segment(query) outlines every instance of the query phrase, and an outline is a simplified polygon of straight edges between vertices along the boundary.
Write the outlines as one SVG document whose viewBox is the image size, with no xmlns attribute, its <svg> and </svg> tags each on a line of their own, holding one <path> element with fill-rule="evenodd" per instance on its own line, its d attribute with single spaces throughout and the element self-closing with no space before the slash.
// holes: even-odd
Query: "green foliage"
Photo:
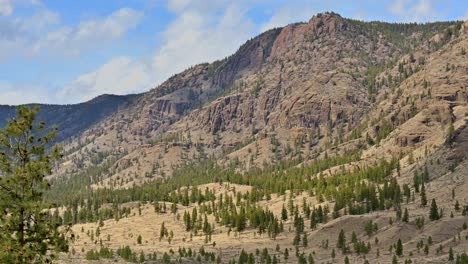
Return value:
<svg viewBox="0 0 468 264">
<path fill-rule="evenodd" d="M 420 194 L 421 200 L 421 206 L 426 206 L 427 204 L 427 199 L 425 190 L 425 186 L 424 181 L 421 186 L 421 190 Z"/>
<path fill-rule="evenodd" d="M 403 254 L 403 245 L 401 239 L 399 239 L 397 243 L 395 252 L 397 256 L 402 256 Z"/>
<path fill-rule="evenodd" d="M 357 26 L 364 32 L 374 38 L 376 38 L 381 35 L 388 41 L 392 43 L 401 49 L 406 53 L 409 53 L 413 47 L 435 35 L 437 32 L 444 36 L 439 43 L 435 44 L 434 49 L 436 49 L 448 42 L 454 33 L 454 32 L 448 28 L 453 25 L 460 27 L 463 22 L 437 22 L 421 24 L 415 23 L 389 23 L 377 21 L 366 22 L 355 20 L 350 20 L 353 24 Z M 417 39 L 410 37 L 415 34 L 419 35 Z"/>
<path fill-rule="evenodd" d="M 424 226 L 425 222 L 424 217 L 417 217 L 415 220 L 416 227 L 419 229 L 422 229 Z"/>
<path fill-rule="evenodd" d="M 435 199 L 432 199 L 430 211 L 429 217 L 431 221 L 439 220 L 440 218 L 440 217 L 437 205 Z"/>
<path fill-rule="evenodd" d="M 117 255 L 124 259 L 124 260 L 132 262 L 137 262 L 136 255 L 131 249 L 129 246 L 125 246 L 127 247 L 121 247 L 117 249 Z"/>
<path fill-rule="evenodd" d="M 404 213 L 402 219 L 403 222 L 408 223 L 409 219 L 409 215 L 408 210 L 409 209 L 405 208 Z"/>
<path fill-rule="evenodd" d="M 375 232 L 378 230 L 378 226 L 376 222 L 375 224 L 371 219 L 370 221 L 366 222 L 365 226 L 364 230 L 365 229 L 367 235 L 370 236 Z"/>
<path fill-rule="evenodd" d="M 341 229 L 339 234 L 336 247 L 340 249 L 342 249 L 343 253 L 347 252 L 346 251 L 346 237 L 343 229 Z"/>
<path fill-rule="evenodd" d="M 86 252 L 86 254 L 85 258 L 88 260 L 98 260 L 102 258 L 109 259 L 113 257 L 113 251 L 110 249 L 105 247 L 101 247 L 99 251 L 89 250 L 91 251 Z"/>
<path fill-rule="evenodd" d="M 449 145 L 452 145 L 454 141 L 454 136 L 455 132 L 453 123 L 450 123 L 447 133 L 446 143 Z"/>
<path fill-rule="evenodd" d="M 468 255 L 465 253 L 461 253 L 463 254 L 457 255 L 456 262 L 454 263 L 459 264 L 464 264 L 468 263 Z"/>
<path fill-rule="evenodd" d="M 48 149 L 48 145 L 55 137 L 56 129 L 47 130 L 45 123 L 35 121 L 40 109 L 21 106 L 17 110 L 16 118 L 9 120 L 7 126 L 0 131 L 0 212 L 5 212 L 0 215 L 0 263 L 40 263 L 49 261 L 55 257 L 57 252 L 69 250 L 64 235 L 57 227 L 56 222 L 51 220 L 51 215 L 45 210 L 51 206 L 42 200 L 43 193 L 49 188 L 49 184 L 45 177 L 51 174 L 53 162 L 60 158 L 59 147 Z"/>
</svg>

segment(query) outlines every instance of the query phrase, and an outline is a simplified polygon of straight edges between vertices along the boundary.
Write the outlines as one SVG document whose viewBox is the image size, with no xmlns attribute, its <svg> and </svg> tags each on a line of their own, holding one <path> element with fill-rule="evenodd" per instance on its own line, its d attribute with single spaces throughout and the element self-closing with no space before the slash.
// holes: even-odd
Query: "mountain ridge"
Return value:
<svg viewBox="0 0 468 264">
<path fill-rule="evenodd" d="M 119 146 L 134 159 L 146 151 L 166 153 L 169 148 L 168 159 L 146 161 L 145 174 L 151 172 L 152 163 L 167 163 L 160 172 L 165 175 L 170 174 L 173 166 L 183 163 L 187 156 L 208 155 L 222 156 L 243 145 L 250 145 L 243 150 L 254 149 L 257 142 L 268 143 L 269 147 L 255 153 L 260 158 L 247 167 L 276 162 L 286 157 L 297 140 L 305 141 L 316 150 L 307 150 L 302 147 L 292 152 L 294 156 L 316 156 L 319 149 L 343 137 L 357 127 L 364 116 L 378 98 L 389 92 L 390 86 L 397 86 L 402 78 L 417 69 L 426 55 L 414 55 L 410 66 L 399 66 L 397 60 L 391 64 L 392 75 L 399 77 L 389 80 L 377 76 L 383 72 L 381 62 L 391 61 L 392 55 L 399 56 L 411 53 L 405 51 L 411 44 L 405 49 L 386 42 L 384 34 L 374 35 L 378 22 L 369 22 L 371 29 L 363 32 L 362 22 L 346 19 L 334 13 L 315 15 L 308 23 L 296 24 L 268 31 L 247 42 L 233 55 L 211 64 L 199 64 L 170 78 L 164 83 L 141 96 L 128 108 L 112 115 L 80 136 L 80 142 L 93 142 L 82 146 L 89 150 L 98 147 L 107 153 L 112 152 Z M 453 23 L 437 23 L 422 25 L 384 23 L 383 30 L 403 30 L 411 40 L 417 36 L 418 28 L 441 35 L 440 30 L 461 24 Z M 431 34 L 424 33 L 412 42 L 423 42 L 422 54 L 435 47 Z M 226 93 L 213 100 L 211 94 Z M 270 150 L 279 148 L 282 153 L 276 154 Z M 70 145 L 75 149 L 80 144 L 76 141 Z M 335 48 L 340 40 L 342 44 L 339 50 Z M 356 37 L 353 42 L 346 41 L 351 37 Z M 378 93 L 376 86 L 384 86 Z M 313 35 L 324 35 L 314 40 Z M 270 142 L 275 142 L 280 146 L 272 146 Z M 167 147 L 175 142 L 175 148 Z M 400 43 L 399 35 L 394 41 Z M 122 177 L 118 173 L 115 178 Z"/>
</svg>

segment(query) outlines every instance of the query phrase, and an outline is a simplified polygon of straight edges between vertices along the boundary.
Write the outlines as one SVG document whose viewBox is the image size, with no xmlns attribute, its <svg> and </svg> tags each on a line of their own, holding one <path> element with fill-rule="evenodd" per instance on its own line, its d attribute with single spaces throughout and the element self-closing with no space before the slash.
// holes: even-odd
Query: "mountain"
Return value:
<svg viewBox="0 0 468 264">
<path fill-rule="evenodd" d="M 33 104 L 29 106 L 39 106 L 41 110 L 38 118 L 48 124 L 54 124 L 59 128 L 57 138 L 58 141 L 62 141 L 73 137 L 88 129 L 106 118 L 113 113 L 120 109 L 125 107 L 138 97 L 137 95 L 118 96 L 114 95 L 102 95 L 87 102 L 73 105 L 49 105 Z M 15 106 L 0 105 L 0 127 L 5 127 L 7 120 L 15 116 L 16 108 Z"/>
<path fill-rule="evenodd" d="M 246 42 L 236 53 L 219 61 L 197 65 L 171 77 L 166 82 L 143 94 L 125 97 L 105 96 L 80 105 L 66 106 L 43 106 L 43 118 L 64 128 L 60 138 L 65 150 L 63 161 L 50 179 L 53 187 L 45 196 L 57 206 L 55 216 L 61 224 L 72 224 L 77 237 L 68 256 L 61 256 L 65 263 L 106 258 L 93 250 L 114 249 L 113 261 L 135 262 L 138 254 L 149 263 L 161 261 L 243 263 L 275 263 L 331 263 L 446 263 L 453 260 L 463 263 L 467 246 L 468 191 L 466 150 L 468 142 L 468 59 L 468 22 L 443 22 L 420 24 L 396 24 L 381 22 L 365 22 L 344 18 L 334 12 L 313 16 L 307 23 L 298 23 L 270 30 Z M 12 108 L 2 107 L 0 117 L 11 116 Z"/>
<path fill-rule="evenodd" d="M 308 23 L 293 24 L 286 27 L 268 31 L 244 44 L 234 55 L 213 63 L 198 65 L 172 77 L 160 86 L 144 94 L 126 108 L 111 115 L 100 123 L 87 130 L 69 145 L 71 149 L 65 172 L 75 170 L 73 163 L 84 164 L 89 155 L 78 158 L 84 150 L 104 153 L 118 159 L 113 170 L 102 176 L 106 182 L 119 178 L 130 179 L 127 175 L 134 175 L 123 187 L 171 174 L 173 168 L 196 157 L 211 156 L 223 163 L 237 163 L 240 168 L 246 169 L 296 158 L 310 160 L 324 154 L 323 150 L 344 142 L 353 133 L 364 132 L 364 121 L 379 102 L 406 79 L 423 68 L 429 55 L 449 41 L 458 30 L 460 23 L 392 24 L 377 22 L 366 23 L 343 18 L 336 13 L 315 15 Z M 380 141 L 379 128 L 374 128 L 368 135 Z M 138 162 L 138 166 L 128 165 L 130 159 Z M 360 142 L 352 141 L 356 148 L 360 147 Z M 119 166 L 126 169 L 117 170 Z"/>
</svg>

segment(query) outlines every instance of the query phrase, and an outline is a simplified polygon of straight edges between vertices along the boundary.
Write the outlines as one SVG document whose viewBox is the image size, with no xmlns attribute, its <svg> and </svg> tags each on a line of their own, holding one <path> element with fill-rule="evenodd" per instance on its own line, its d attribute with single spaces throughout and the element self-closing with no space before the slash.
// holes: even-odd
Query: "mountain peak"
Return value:
<svg viewBox="0 0 468 264">
<path fill-rule="evenodd" d="M 314 16 L 310 19 L 308 24 L 311 26 L 312 31 L 318 34 L 325 33 L 334 33 L 340 31 L 346 30 L 349 25 L 345 19 L 338 14 L 333 12 L 328 12 L 324 13 L 320 13 Z"/>
</svg>

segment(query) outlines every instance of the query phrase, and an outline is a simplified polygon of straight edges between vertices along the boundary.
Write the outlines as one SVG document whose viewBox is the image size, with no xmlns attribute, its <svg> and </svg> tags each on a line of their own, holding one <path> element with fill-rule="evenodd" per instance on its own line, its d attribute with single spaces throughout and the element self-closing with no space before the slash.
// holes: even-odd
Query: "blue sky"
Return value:
<svg viewBox="0 0 468 264">
<path fill-rule="evenodd" d="M 154 87 L 172 75 L 198 63 L 216 60 L 231 54 L 245 41 L 272 27 L 283 26 L 289 23 L 309 20 L 316 12 L 333 11 L 345 17 L 363 20 L 378 20 L 392 22 L 421 22 L 447 20 L 468 20 L 468 6 L 464 0 L 362 0 L 358 1 L 344 0 L 136 0 L 85 0 L 75 1 L 53 0 L 0 0 L 0 104 L 45 103 L 72 103 L 83 102 L 103 93 L 120 94 L 144 92 Z"/>
</svg>

